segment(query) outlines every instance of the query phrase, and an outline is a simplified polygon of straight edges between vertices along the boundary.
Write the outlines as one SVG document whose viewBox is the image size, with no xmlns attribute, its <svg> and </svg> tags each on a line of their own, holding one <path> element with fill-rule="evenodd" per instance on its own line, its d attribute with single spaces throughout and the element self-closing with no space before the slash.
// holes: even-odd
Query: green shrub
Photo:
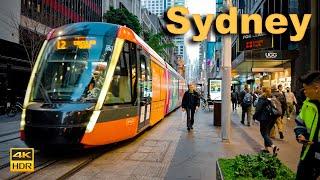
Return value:
<svg viewBox="0 0 320 180">
<path fill-rule="evenodd" d="M 237 156 L 233 159 L 219 159 L 219 164 L 224 177 L 226 180 L 231 179 L 280 179 L 278 180 L 287 179 L 285 180 L 295 179 L 295 174 L 288 168 L 282 164 L 280 160 L 276 157 L 266 153 L 261 153 L 254 155 L 241 155 Z"/>
</svg>

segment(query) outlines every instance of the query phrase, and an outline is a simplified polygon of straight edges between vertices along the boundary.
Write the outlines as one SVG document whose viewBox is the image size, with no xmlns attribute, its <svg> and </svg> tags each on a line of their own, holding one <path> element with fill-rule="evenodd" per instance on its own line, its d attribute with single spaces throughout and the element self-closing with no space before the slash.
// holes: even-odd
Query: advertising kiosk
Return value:
<svg viewBox="0 0 320 180">
<path fill-rule="evenodd" d="M 221 97 L 222 83 L 222 79 L 213 78 L 209 78 L 208 81 L 208 94 L 211 101 L 213 101 L 214 107 L 214 111 L 213 116 L 214 114 L 213 121 L 214 126 L 221 126 Z"/>
</svg>

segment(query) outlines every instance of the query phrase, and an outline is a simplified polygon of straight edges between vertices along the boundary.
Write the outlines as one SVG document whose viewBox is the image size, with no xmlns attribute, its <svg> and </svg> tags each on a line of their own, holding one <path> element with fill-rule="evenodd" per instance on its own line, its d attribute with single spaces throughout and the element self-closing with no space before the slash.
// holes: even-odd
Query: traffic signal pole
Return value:
<svg viewBox="0 0 320 180">
<path fill-rule="evenodd" d="M 225 35 L 223 38 L 223 46 L 222 57 L 223 57 L 222 68 L 222 114 L 221 120 L 222 126 L 222 132 L 221 130 L 222 136 L 222 140 L 228 142 L 232 141 L 231 140 L 231 67 L 231 57 L 232 53 L 231 48 L 231 35 Z M 231 0 L 225 0 L 224 2 L 225 6 L 229 9 L 232 5 L 232 4 Z"/>
</svg>

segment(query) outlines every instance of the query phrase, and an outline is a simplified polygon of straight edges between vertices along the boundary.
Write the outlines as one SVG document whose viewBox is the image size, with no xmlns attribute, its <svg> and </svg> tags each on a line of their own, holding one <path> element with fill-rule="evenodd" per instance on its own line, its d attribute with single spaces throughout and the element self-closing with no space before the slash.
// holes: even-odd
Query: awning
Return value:
<svg viewBox="0 0 320 180">
<path fill-rule="evenodd" d="M 251 51 L 242 51 L 240 55 L 235 59 L 232 62 L 232 68 L 234 72 L 235 70 L 238 74 L 252 72 L 252 68 L 269 68 L 280 67 L 284 64 L 290 61 L 296 59 L 294 58 L 298 56 L 298 51 L 278 50 L 255 50 Z"/>
</svg>

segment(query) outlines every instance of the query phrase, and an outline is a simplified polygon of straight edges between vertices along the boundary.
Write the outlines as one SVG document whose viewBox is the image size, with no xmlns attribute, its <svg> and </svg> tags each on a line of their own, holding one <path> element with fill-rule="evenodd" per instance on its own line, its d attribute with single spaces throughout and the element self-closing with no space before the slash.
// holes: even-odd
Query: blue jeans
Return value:
<svg viewBox="0 0 320 180">
<path fill-rule="evenodd" d="M 264 140 L 264 143 L 265 147 L 271 147 L 273 144 L 272 140 L 270 138 L 270 132 L 275 123 L 275 120 L 273 119 L 267 119 L 269 120 L 261 121 L 260 122 L 260 132 Z"/>
</svg>

